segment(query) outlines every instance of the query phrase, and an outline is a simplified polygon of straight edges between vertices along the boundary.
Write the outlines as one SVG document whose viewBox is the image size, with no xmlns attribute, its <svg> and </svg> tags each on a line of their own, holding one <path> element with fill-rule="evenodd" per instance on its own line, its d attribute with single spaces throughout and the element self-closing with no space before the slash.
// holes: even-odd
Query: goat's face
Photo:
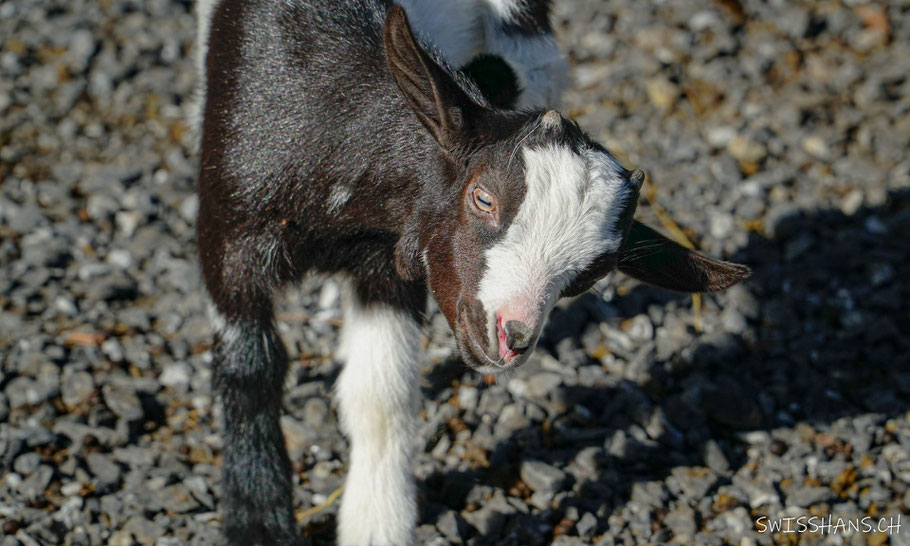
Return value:
<svg viewBox="0 0 910 546">
<path fill-rule="evenodd" d="M 480 148 L 463 161 L 463 172 L 444 200 L 446 209 L 426 216 L 421 231 L 421 256 L 429 287 L 455 333 L 464 361 L 487 374 L 522 365 L 535 346 L 547 315 L 562 293 L 583 291 L 615 266 L 617 253 L 631 222 L 641 181 L 619 165 L 604 149 L 589 141 L 577 127 L 552 110 L 542 114 L 524 114 L 524 123 L 502 123 L 517 129 Z"/>
<path fill-rule="evenodd" d="M 560 295 L 578 295 L 616 267 L 650 283 L 685 292 L 721 289 L 745 277 L 749 269 L 712 260 L 688 251 L 632 220 L 644 174 L 628 172 L 603 148 L 590 140 L 578 127 L 555 112 L 499 112 L 477 103 L 415 43 L 402 8 L 393 7 L 386 22 L 385 45 L 389 68 L 410 107 L 439 144 L 451 168 L 449 185 L 425 189 L 425 203 L 418 207 L 396 250 L 396 263 L 403 278 L 425 277 L 430 289 L 456 335 L 462 357 L 469 364 L 487 374 L 522 365 L 535 346 L 546 317 Z"/>
</svg>

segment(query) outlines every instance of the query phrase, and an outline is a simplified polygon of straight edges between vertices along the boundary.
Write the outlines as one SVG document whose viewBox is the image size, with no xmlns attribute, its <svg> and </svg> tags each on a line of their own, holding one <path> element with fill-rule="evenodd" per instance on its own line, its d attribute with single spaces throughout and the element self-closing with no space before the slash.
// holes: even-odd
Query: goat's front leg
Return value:
<svg viewBox="0 0 910 546">
<path fill-rule="evenodd" d="M 416 407 L 419 391 L 416 357 L 420 333 L 417 311 L 407 309 L 399 304 L 364 302 L 354 294 L 348 297 L 341 349 L 347 361 L 337 385 L 342 425 L 351 442 L 350 465 L 339 516 L 338 543 L 342 546 L 404 546 L 413 544 L 413 533 L 416 522 L 416 503 L 414 482 L 410 467 L 416 427 Z"/>
</svg>

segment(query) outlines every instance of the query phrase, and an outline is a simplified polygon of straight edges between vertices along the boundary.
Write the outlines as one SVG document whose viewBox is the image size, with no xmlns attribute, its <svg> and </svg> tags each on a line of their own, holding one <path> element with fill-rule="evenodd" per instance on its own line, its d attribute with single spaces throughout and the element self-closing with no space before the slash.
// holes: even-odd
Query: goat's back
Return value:
<svg viewBox="0 0 910 546">
<path fill-rule="evenodd" d="M 405 180 L 420 177 L 426 148 L 436 146 L 414 116 L 391 77 L 384 55 L 383 24 L 389 4 L 380 0 L 295 0 L 278 3 L 266 0 L 223 0 L 212 8 L 205 69 L 206 92 L 202 130 L 201 196 L 209 204 L 230 202 L 233 217 L 224 221 L 226 228 L 243 220 L 269 219 L 277 214 L 308 219 L 307 225 L 394 225 L 401 219 L 383 217 L 384 211 L 364 211 L 366 205 L 404 188 Z M 339 214 L 339 204 L 347 205 L 347 214 Z"/>
</svg>

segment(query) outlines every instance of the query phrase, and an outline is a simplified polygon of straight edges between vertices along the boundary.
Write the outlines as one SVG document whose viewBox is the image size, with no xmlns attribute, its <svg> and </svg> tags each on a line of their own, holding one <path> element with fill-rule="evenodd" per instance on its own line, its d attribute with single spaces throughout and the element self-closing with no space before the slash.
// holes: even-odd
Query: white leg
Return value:
<svg viewBox="0 0 910 546">
<path fill-rule="evenodd" d="M 419 391 L 416 357 L 420 336 L 419 325 L 408 312 L 384 304 L 372 304 L 363 308 L 352 296 L 347 305 L 341 348 L 346 355 L 346 364 L 337 384 L 337 391 L 343 428 L 351 440 L 350 466 L 339 515 L 338 544 L 342 546 L 407 546 L 413 544 L 413 533 L 416 522 L 416 503 L 414 482 L 410 467 L 414 445 L 416 404 Z"/>
</svg>

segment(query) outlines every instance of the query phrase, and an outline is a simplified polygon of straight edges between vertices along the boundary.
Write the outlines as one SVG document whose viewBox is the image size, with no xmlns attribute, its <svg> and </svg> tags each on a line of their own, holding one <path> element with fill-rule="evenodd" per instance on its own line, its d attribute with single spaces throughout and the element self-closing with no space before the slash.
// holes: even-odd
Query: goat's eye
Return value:
<svg viewBox="0 0 910 546">
<path fill-rule="evenodd" d="M 475 188 L 472 195 L 475 206 L 482 211 L 488 213 L 493 211 L 495 207 L 495 199 L 488 193 L 480 188 Z"/>
</svg>

